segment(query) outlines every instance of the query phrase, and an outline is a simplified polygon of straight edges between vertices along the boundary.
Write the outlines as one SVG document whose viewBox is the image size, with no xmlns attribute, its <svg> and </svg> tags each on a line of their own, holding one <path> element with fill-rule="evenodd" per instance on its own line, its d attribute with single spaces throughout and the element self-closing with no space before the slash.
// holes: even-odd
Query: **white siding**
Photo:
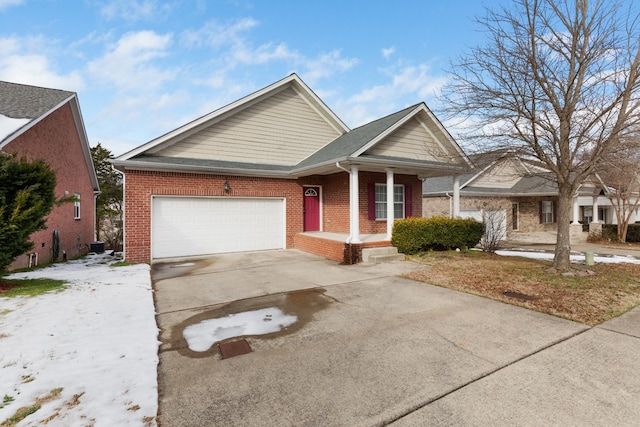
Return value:
<svg viewBox="0 0 640 427">
<path fill-rule="evenodd" d="M 488 171 L 480 176 L 477 180 L 471 183 L 471 186 L 475 187 L 490 188 L 511 188 L 520 180 L 524 172 L 515 159 L 509 159 L 500 162 Z"/>
<path fill-rule="evenodd" d="M 196 158 L 216 160 L 287 165 L 294 165 L 341 135 L 325 119 L 290 87 L 264 100 L 202 130 L 156 153 L 158 156 Z"/>
<path fill-rule="evenodd" d="M 366 152 L 368 154 L 440 162 L 450 162 L 452 154 L 442 148 L 450 145 L 449 141 L 440 139 L 440 145 L 433 136 L 439 137 L 435 133 L 428 131 L 424 124 L 415 118 L 412 118 L 398 129 L 382 141 Z"/>
</svg>

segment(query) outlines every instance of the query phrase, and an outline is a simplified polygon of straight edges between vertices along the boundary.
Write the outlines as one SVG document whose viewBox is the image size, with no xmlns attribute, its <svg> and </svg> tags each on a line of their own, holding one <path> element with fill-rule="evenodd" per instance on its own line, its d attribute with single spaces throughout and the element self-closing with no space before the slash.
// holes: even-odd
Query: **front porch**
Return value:
<svg viewBox="0 0 640 427">
<path fill-rule="evenodd" d="M 312 232 L 303 232 L 296 235 L 295 240 L 294 247 L 303 251 L 315 254 L 330 259 L 347 264 L 354 264 L 362 262 L 362 249 L 368 248 L 387 247 L 393 247 L 386 234 L 360 234 L 360 243 L 348 243 L 350 235 L 348 234 L 314 231 Z"/>
</svg>

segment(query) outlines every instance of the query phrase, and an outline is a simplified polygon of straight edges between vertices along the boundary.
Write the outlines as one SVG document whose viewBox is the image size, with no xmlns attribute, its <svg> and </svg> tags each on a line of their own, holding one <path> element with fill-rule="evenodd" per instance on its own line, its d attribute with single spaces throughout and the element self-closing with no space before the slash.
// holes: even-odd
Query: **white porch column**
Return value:
<svg viewBox="0 0 640 427">
<path fill-rule="evenodd" d="M 386 179 L 387 201 L 387 239 L 391 241 L 392 233 L 392 229 L 395 218 L 394 217 L 394 176 L 393 169 L 386 169 L 386 173 L 387 181 Z"/>
<path fill-rule="evenodd" d="M 578 197 L 574 195 L 573 202 L 572 210 L 573 215 L 572 224 L 578 224 L 579 222 L 579 210 Z"/>
<path fill-rule="evenodd" d="M 459 177 L 457 174 L 453 176 L 453 207 L 452 218 L 456 218 L 460 216 L 460 188 Z"/>
<path fill-rule="evenodd" d="M 598 214 L 599 216 L 598 209 L 598 196 L 593 196 L 593 201 L 592 210 L 593 208 L 592 217 L 592 222 L 597 223 L 599 222 L 599 219 Z"/>
<path fill-rule="evenodd" d="M 347 243 L 358 244 L 356 243 L 361 243 L 359 236 L 359 189 L 358 170 L 357 166 L 352 166 L 350 172 L 350 235 Z"/>
</svg>

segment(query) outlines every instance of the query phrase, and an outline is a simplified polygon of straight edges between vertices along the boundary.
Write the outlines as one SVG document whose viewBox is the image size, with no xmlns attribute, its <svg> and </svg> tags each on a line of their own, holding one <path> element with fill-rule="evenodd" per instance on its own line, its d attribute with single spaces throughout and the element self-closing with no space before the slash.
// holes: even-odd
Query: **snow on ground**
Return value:
<svg viewBox="0 0 640 427">
<path fill-rule="evenodd" d="M 196 324 L 191 325 L 184 329 L 183 334 L 191 350 L 199 352 L 207 351 L 213 344 L 228 338 L 250 335 L 261 335 L 276 332 L 296 322 L 297 316 L 284 314 L 279 308 L 269 308 L 244 312 L 233 314 L 220 318 L 205 320 Z"/>
<path fill-rule="evenodd" d="M 111 267 L 112 255 L 89 255 L 85 259 L 59 263 L 47 268 L 13 275 L 9 278 L 52 278 L 68 282 L 64 290 L 32 297 L 0 298 L 0 424 L 15 414 L 18 409 L 36 404 L 38 399 L 44 399 L 40 409 L 25 418 L 18 426 L 46 425 L 51 426 L 156 426 L 157 394 L 158 333 L 148 264 L 119 267 Z"/>
<path fill-rule="evenodd" d="M 499 250 L 495 253 L 502 256 L 517 256 L 529 258 L 549 260 L 553 260 L 555 254 L 547 252 L 523 251 L 515 251 Z M 594 256 L 594 263 L 629 263 L 640 264 L 640 259 L 630 256 L 619 256 L 614 255 L 610 256 Z M 572 263 L 585 263 L 585 254 L 573 254 L 569 256 Z"/>
<path fill-rule="evenodd" d="M 158 335 L 148 264 L 112 268 L 113 257 L 106 254 L 89 256 L 82 260 L 59 263 L 47 268 L 12 275 L 11 278 L 48 278 L 64 280 L 68 283 L 64 290 L 32 297 L 0 298 L 0 425 L 20 408 L 41 404 L 40 409 L 25 418 L 18 426 L 33 426 L 46 424 L 50 426 L 155 426 L 157 409 L 157 363 Z M 184 335 L 193 351 L 205 351 L 215 342 L 230 337 L 274 332 L 295 322 L 295 316 L 287 316 L 274 307 L 205 321 L 187 328 Z M 498 251 L 500 255 L 552 259 L 554 254 L 544 252 Z M 595 256 L 595 262 L 623 262 L 640 263 L 638 258 L 618 256 L 605 257 Z M 572 255 L 573 262 L 584 262 L 584 255 Z"/>
</svg>

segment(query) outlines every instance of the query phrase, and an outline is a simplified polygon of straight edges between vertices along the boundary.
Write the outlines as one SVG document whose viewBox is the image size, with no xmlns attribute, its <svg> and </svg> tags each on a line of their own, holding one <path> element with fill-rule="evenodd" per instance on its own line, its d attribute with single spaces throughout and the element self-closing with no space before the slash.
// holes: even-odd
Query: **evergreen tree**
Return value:
<svg viewBox="0 0 640 427">
<path fill-rule="evenodd" d="M 121 174 L 114 170 L 110 161 L 114 158 L 111 152 L 99 143 L 96 146 L 91 148 L 92 157 L 98 180 L 101 191 L 96 200 L 96 226 L 97 240 L 106 242 L 107 247 L 117 250 L 122 246 L 122 214 L 123 186 Z"/>
<path fill-rule="evenodd" d="M 30 240 L 30 235 L 36 231 L 45 229 L 46 217 L 51 211 L 56 201 L 54 190 L 56 185 L 56 174 L 43 160 L 30 161 L 0 152 L 0 271 L 4 271 L 16 257 L 33 249 L 34 244 Z"/>
</svg>

